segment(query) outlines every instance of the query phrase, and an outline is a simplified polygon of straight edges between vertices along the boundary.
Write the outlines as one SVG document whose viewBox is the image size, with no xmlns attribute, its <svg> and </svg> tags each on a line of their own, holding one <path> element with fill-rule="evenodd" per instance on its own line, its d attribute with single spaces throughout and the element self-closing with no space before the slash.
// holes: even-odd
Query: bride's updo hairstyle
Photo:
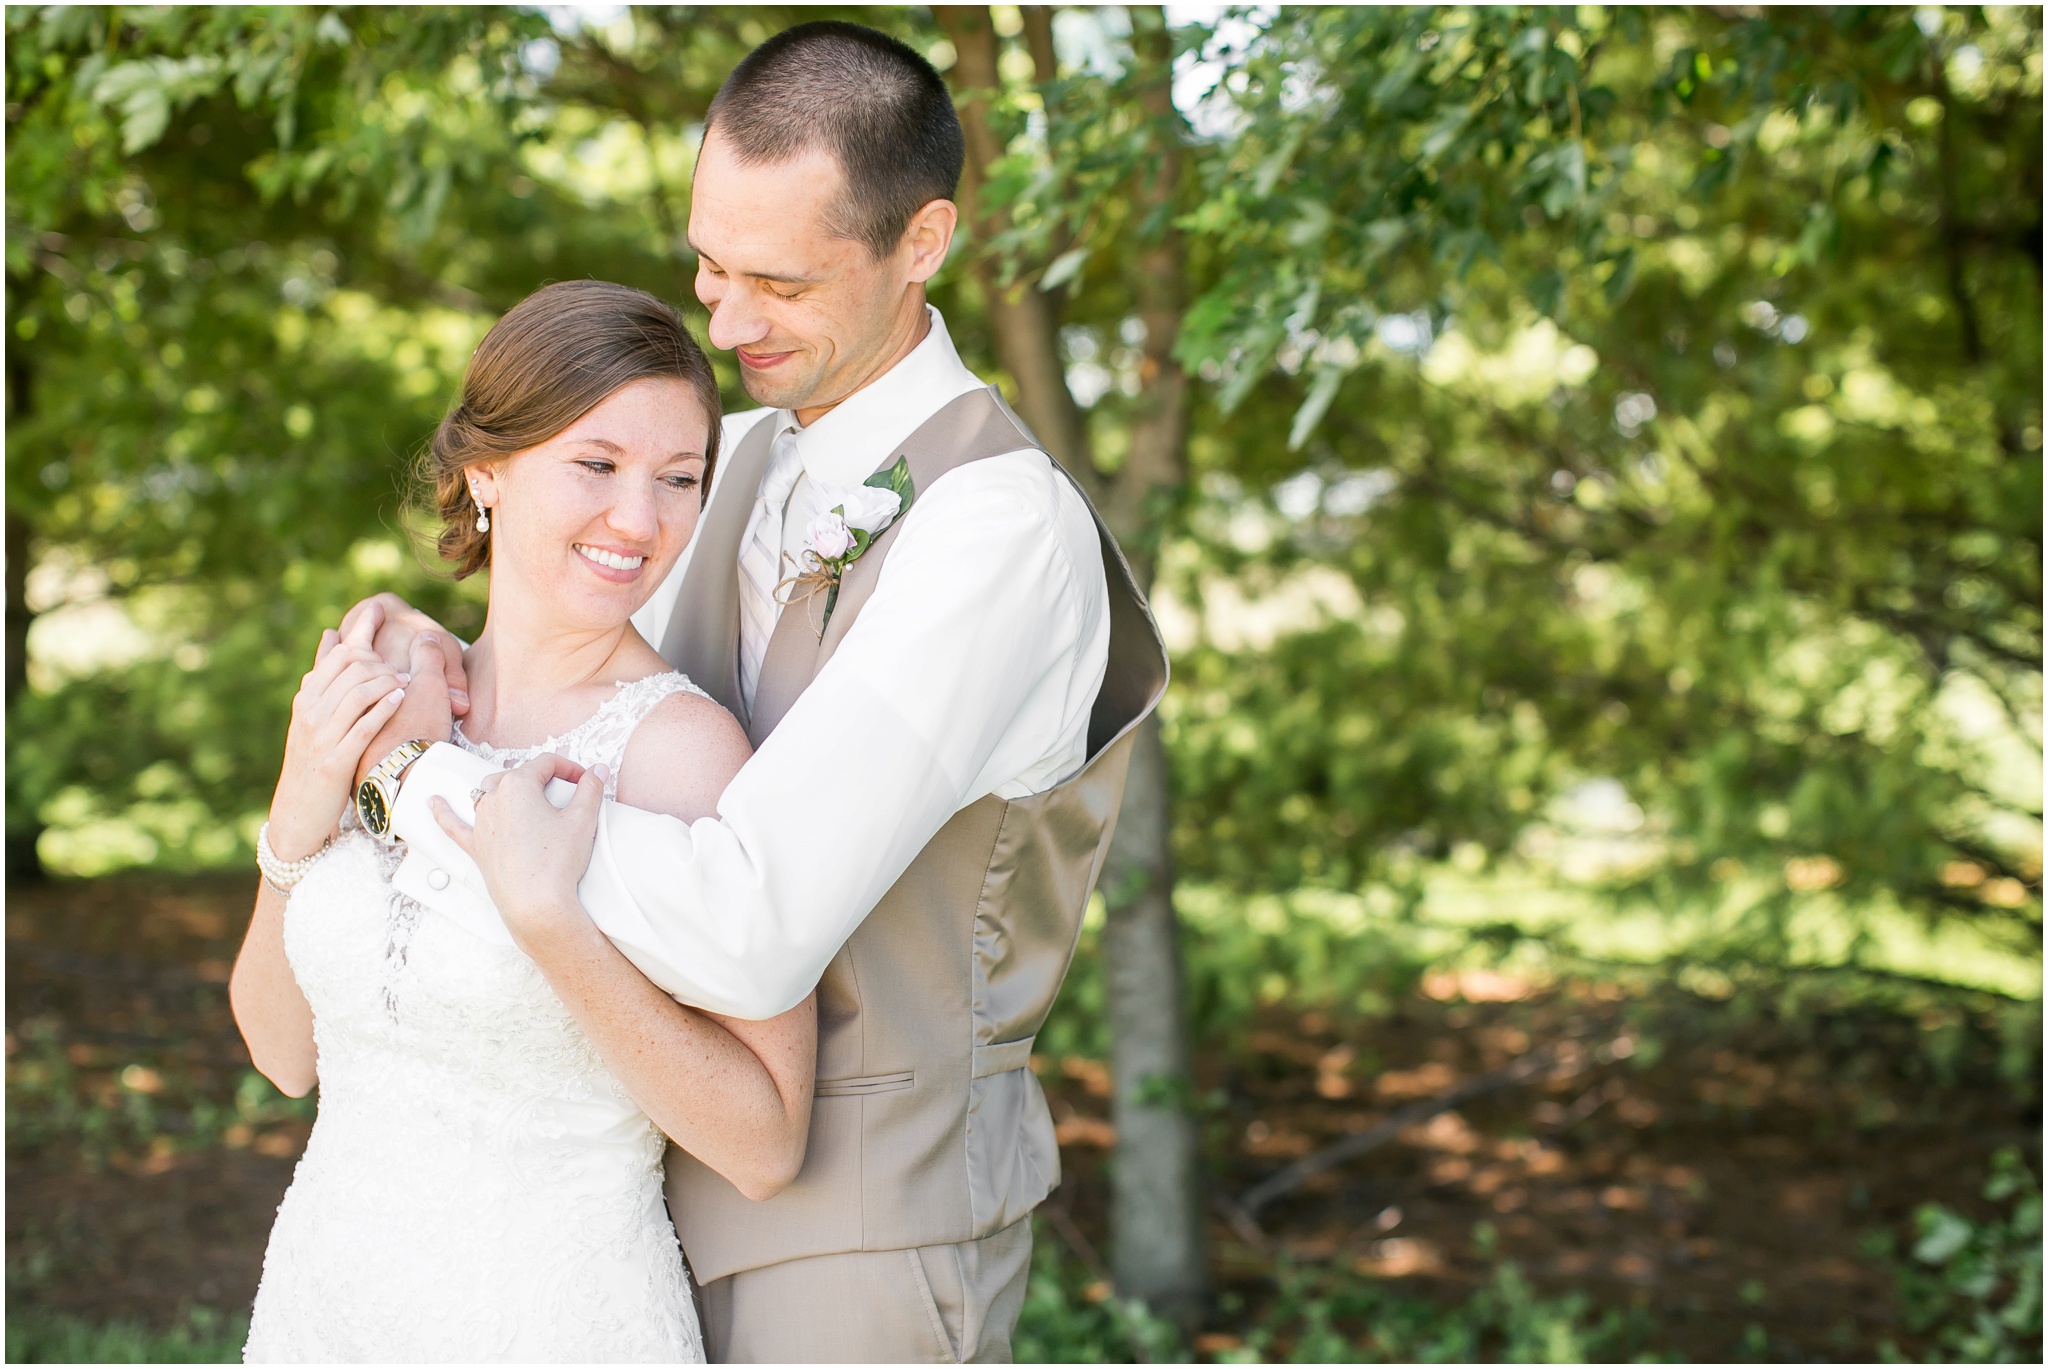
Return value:
<svg viewBox="0 0 2048 1369">
<path fill-rule="evenodd" d="M 521 301 L 490 329 L 468 366 L 460 402 L 436 428 L 425 464 L 444 526 L 437 550 L 462 579 L 490 565 L 490 536 L 475 530 L 479 515 L 464 474 L 469 466 L 524 451 L 556 436 L 623 386 L 643 378 L 677 379 L 690 386 L 709 420 L 699 501 L 708 495 L 718 453 L 721 403 L 713 370 L 674 308 L 647 292 L 614 283 L 580 279 L 550 284 Z"/>
</svg>

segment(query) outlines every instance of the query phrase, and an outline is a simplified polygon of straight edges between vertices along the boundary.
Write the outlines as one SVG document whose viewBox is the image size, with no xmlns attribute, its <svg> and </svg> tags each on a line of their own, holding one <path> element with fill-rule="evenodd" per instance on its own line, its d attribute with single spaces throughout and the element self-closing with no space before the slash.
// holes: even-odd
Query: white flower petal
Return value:
<svg viewBox="0 0 2048 1369">
<path fill-rule="evenodd" d="M 829 487 L 822 492 L 830 502 L 827 506 L 842 509 L 846 525 L 871 534 L 880 533 L 901 513 L 901 499 L 894 491 L 866 485 Z"/>
</svg>

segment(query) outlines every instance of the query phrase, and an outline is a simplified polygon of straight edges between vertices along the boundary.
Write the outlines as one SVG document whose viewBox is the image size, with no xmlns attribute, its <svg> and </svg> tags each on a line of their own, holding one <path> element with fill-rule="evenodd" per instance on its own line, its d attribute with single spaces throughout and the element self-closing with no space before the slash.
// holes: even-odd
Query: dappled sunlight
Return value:
<svg viewBox="0 0 2048 1369">
<path fill-rule="evenodd" d="M 1311 630 L 1325 623 L 1356 618 L 1364 607 L 1350 579 L 1326 567 L 1310 567 L 1262 592 L 1224 578 L 1210 578 L 1201 583 L 1199 606 L 1185 602 L 1167 585 L 1162 585 L 1151 603 L 1170 651 L 1184 651 L 1203 641 L 1227 651 L 1264 649 L 1282 635 Z"/>
<path fill-rule="evenodd" d="M 1422 365 L 1422 375 L 1433 383 L 1449 389 L 1468 392 L 1505 405 L 1527 405 L 1549 398 L 1555 390 L 1583 385 L 1599 368 L 1599 358 L 1592 348 L 1567 336 L 1551 319 L 1539 319 L 1520 327 L 1498 348 L 1484 351 L 1464 331 L 1452 330 L 1436 341 Z"/>
</svg>

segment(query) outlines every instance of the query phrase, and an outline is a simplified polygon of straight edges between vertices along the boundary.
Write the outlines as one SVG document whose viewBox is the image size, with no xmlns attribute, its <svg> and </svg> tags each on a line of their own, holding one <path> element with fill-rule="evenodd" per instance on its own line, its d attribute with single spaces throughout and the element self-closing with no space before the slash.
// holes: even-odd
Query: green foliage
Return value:
<svg viewBox="0 0 2048 1369">
<path fill-rule="evenodd" d="M 1239 897 L 1224 889 L 1182 883 L 1177 892 L 1191 1033 L 1198 1042 L 1228 1044 L 1240 1039 L 1259 1009 L 1280 1003 L 1296 1010 L 1321 1009 L 1368 1017 L 1387 1012 L 1411 992 L 1448 937 L 1429 938 L 1422 928 L 1380 920 L 1384 909 L 1351 900 L 1330 900 L 1316 895 Z M 1055 1059 L 1071 1055 L 1100 1060 L 1108 1054 L 1099 922 L 1092 917 L 1084 928 L 1079 950 L 1052 1016 L 1038 1036 L 1039 1052 Z"/>
<path fill-rule="evenodd" d="M 1481 260 L 1501 261 L 1535 223 L 1559 225 L 1546 239 L 1548 263 L 1519 277 L 1519 290 L 1543 313 L 1559 308 L 1568 282 L 1625 282 L 1633 257 L 1626 236 L 1607 232 L 1602 214 L 1620 182 L 1608 122 L 1621 106 L 1617 91 L 1591 77 L 1609 47 L 1640 57 L 1645 21 L 1631 12 L 1582 11 L 1588 20 L 1510 6 L 1459 10 L 1332 7 L 1303 14 L 1247 48 L 1224 88 L 1243 130 L 1207 167 L 1204 199 L 1187 224 L 1211 242 L 1221 268 L 1181 335 L 1181 353 L 1190 366 L 1210 365 L 1221 381 L 1216 405 L 1230 413 L 1289 346 L 1289 370 L 1305 377 L 1305 397 L 1288 426 L 1288 450 L 1300 450 L 1366 355 L 1382 313 L 1432 305 L 1438 328 L 1455 306 L 1451 289 Z"/>
<path fill-rule="evenodd" d="M 248 1328 L 247 1315 L 228 1317 L 207 1308 L 192 1308 L 183 1323 L 161 1332 L 127 1320 L 99 1324 L 56 1312 L 10 1309 L 6 1327 L 6 1357 L 9 1363 L 239 1363 Z"/>
<path fill-rule="evenodd" d="M 1565 1363 L 1641 1358 L 1649 1329 L 1645 1315 L 1612 1310 L 1591 1318 L 1583 1293 L 1548 1299 L 1538 1294 L 1511 1261 L 1497 1265 L 1493 1280 L 1465 1301 L 1445 1306 L 1402 1292 L 1388 1283 L 1333 1269 L 1282 1269 L 1278 1276 L 1279 1296 L 1259 1327 L 1247 1339 L 1246 1362 L 1269 1357 L 1284 1346 L 1288 1363 L 1369 1361 L 1440 1363 L 1474 1362 Z"/>
<path fill-rule="evenodd" d="M 153 1064 L 134 1063 L 86 1081 L 48 1030 L 31 1021 L 21 1033 L 21 1054 L 10 1058 L 7 1074 L 8 1145 L 27 1153 L 47 1147 L 74 1153 L 91 1169 L 103 1167 L 110 1153 L 159 1154 L 196 1151 L 217 1145 L 233 1131 L 241 1134 L 237 1143 L 247 1145 L 246 1133 L 285 1122 L 311 1122 L 315 1111 L 314 1097 L 287 1098 L 259 1073 L 244 1068 L 229 1100 L 222 1098 L 177 1061 L 159 1056 Z"/>
<path fill-rule="evenodd" d="M 2039 1358 L 2042 1327 L 2042 1207 L 2038 1182 L 2017 1149 L 2008 1146 L 1997 1152 L 1982 1196 L 2001 1210 L 1980 1222 L 1939 1203 L 1924 1204 L 1915 1213 L 1916 1236 L 1907 1259 L 1896 1258 L 1889 1233 L 1877 1233 L 1868 1252 L 1895 1261 L 1907 1330 L 1928 1337 L 1937 1358 L 1961 1362 L 2030 1362 Z"/>
<path fill-rule="evenodd" d="M 1218 1363 L 1467 1362 L 1567 1363 L 1648 1358 L 1650 1327 L 1642 1312 L 1610 1310 L 1594 1317 L 1582 1293 L 1550 1298 L 1538 1294 L 1512 1261 L 1497 1265 L 1492 1281 L 1461 1301 L 1442 1303 L 1336 1266 L 1305 1266 L 1282 1262 L 1255 1310 L 1246 1313 L 1243 1294 L 1229 1292 L 1222 1301 L 1238 1332 L 1207 1351 Z M 1018 1362 L 1094 1363 L 1132 1362 L 1141 1349 L 1146 1362 L 1187 1362 L 1191 1357 L 1169 1324 L 1150 1317 L 1139 1306 L 1107 1298 L 1042 1226 L 1037 1235 L 1032 1276 L 1013 1346 Z"/>
<path fill-rule="evenodd" d="M 1188 1358 L 1172 1325 L 1151 1315 L 1139 1302 L 1105 1296 L 1107 1288 L 1094 1282 L 1080 1265 L 1068 1257 L 1041 1218 L 1034 1223 L 1033 1264 L 1023 1308 L 1012 1340 L 1013 1357 L 1019 1363 L 1185 1362 Z"/>
<path fill-rule="evenodd" d="M 1192 449 L 1199 480 L 1161 579 L 1199 621 L 1166 711 L 1184 868 L 1244 888 L 1395 886 L 1459 848 L 1557 873 L 1559 846 L 1602 846 L 1592 879 L 1667 914 L 1740 905 L 1743 915 L 1696 953 L 1784 958 L 1795 914 L 1817 898 L 1970 923 L 2025 957 L 2039 947 L 2040 409 L 2038 15 L 2022 11 L 1654 12 L 1330 10 L 1273 26 L 1221 85 L 1241 132 L 1220 141 L 1186 225 L 1213 253 L 1214 280 L 1191 313 L 1182 351 L 1212 384 Z M 1623 786 L 1601 822 L 1572 815 L 1592 780 Z"/>
<path fill-rule="evenodd" d="M 464 633 L 478 627 L 480 598 L 439 575 L 415 534 L 411 466 L 492 317 L 550 277 L 600 275 L 678 297 L 676 192 L 689 171 L 687 128 L 645 102 L 651 88 L 699 116 L 718 80 L 776 13 L 689 17 L 662 12 L 619 31 L 556 33 L 536 10 L 161 8 L 8 11 L 8 556 L 38 562 L 37 583 L 9 580 L 10 649 L 18 664 L 35 614 L 64 618 L 112 606 L 147 639 L 141 648 L 10 681 L 9 839 L 57 823 L 49 856 L 75 874 L 141 861 L 178 866 L 244 860 L 271 780 L 290 698 L 320 626 L 366 588 L 396 588 Z"/>
</svg>

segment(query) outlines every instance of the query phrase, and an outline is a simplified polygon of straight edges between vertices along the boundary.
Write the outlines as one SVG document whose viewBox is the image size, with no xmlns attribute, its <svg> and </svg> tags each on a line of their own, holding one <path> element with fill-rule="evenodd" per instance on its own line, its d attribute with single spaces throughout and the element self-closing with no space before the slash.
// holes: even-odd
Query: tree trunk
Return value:
<svg viewBox="0 0 2048 1369">
<path fill-rule="evenodd" d="M 987 243 L 1007 227 L 1008 214 L 982 201 L 989 168 L 1005 151 L 990 116 L 990 103 L 999 90 L 998 41 L 987 7 L 937 6 L 933 12 L 957 51 L 949 76 L 961 117 L 967 155 L 961 182 L 961 208 L 970 232 L 974 276 L 986 301 L 991 332 L 998 361 L 1018 385 L 1018 412 L 1055 459 L 1098 497 L 1103 486 L 1095 471 L 1085 418 L 1066 385 L 1059 349 L 1057 302 L 1037 287 L 1037 272 L 1021 271 L 1005 286 L 1000 262 L 985 250 Z"/>
<path fill-rule="evenodd" d="M 1118 1143 L 1112 1174 L 1112 1272 L 1118 1294 L 1138 1299 L 1191 1332 L 1201 1317 L 1208 1281 L 1182 965 L 1172 894 L 1170 775 L 1157 718 L 1139 731 L 1124 803 L 1101 883 L 1109 910 L 1103 940 Z M 1138 311 L 1146 329 L 1131 452 L 1113 480 L 1103 479 L 1093 464 L 1085 415 L 1068 390 L 1059 350 L 1059 294 L 1038 290 L 1034 271 L 1003 286 L 1000 263 L 982 249 L 973 257 L 975 276 L 985 295 L 996 357 L 1019 385 L 1019 411 L 1055 456 L 1088 488 L 1130 558 L 1141 586 L 1149 586 L 1157 559 L 1159 498 L 1185 482 L 1187 380 L 1171 354 L 1185 306 L 1183 242 L 1170 222 L 1179 192 L 1182 156 L 1179 118 L 1170 101 L 1171 47 L 1161 9 L 1132 10 L 1143 110 L 1154 130 L 1156 151 L 1135 195 L 1138 220 L 1148 226 L 1138 256 Z M 950 77 L 968 146 L 960 202 L 976 243 L 983 246 L 1008 225 L 1005 214 L 981 199 L 989 168 L 1005 151 L 989 107 L 1000 86 L 998 39 L 985 7 L 935 7 L 934 13 L 957 52 Z M 1049 9 L 1025 7 L 1025 36 L 1041 88 L 1056 78 Z"/>
<path fill-rule="evenodd" d="M 1178 925 L 1172 899 L 1169 770 L 1156 716 L 1138 732 L 1125 796 L 1102 883 L 1108 910 L 1103 939 L 1117 1143 L 1112 1178 L 1112 1274 L 1119 1295 L 1134 1297 L 1190 1333 L 1201 1319 L 1208 1283 L 1199 1166 L 1199 1131 L 1192 1105 L 1192 1076 Z"/>
<path fill-rule="evenodd" d="M 1024 38 L 1034 65 L 1035 78 L 1042 88 L 1057 79 L 1057 63 L 1052 24 L 1052 6 L 1026 5 L 1020 7 Z"/>
<path fill-rule="evenodd" d="M 1113 1273 L 1118 1290 L 1192 1331 L 1201 1318 L 1208 1287 L 1199 1149 L 1178 925 L 1173 903 L 1170 772 L 1156 715 L 1141 730 L 1103 884 L 1108 910 L 1104 941 L 1118 1139 L 1113 1176 Z M 1185 245 L 1172 224 L 1183 163 L 1180 120 L 1170 101 L 1171 46 L 1162 9 L 1149 5 L 1130 9 L 1142 104 L 1152 129 L 1153 157 L 1136 193 L 1135 218 L 1151 227 L 1137 254 L 1137 305 L 1146 330 L 1130 452 L 1116 476 L 1105 513 L 1147 589 L 1157 562 L 1163 496 L 1185 483 L 1187 381 L 1172 352 L 1185 306 Z"/>
<path fill-rule="evenodd" d="M 1186 256 L 1184 239 L 1172 221 L 1178 206 L 1182 165 L 1182 120 L 1171 102 L 1171 41 L 1159 6 L 1130 7 L 1141 106 L 1148 122 L 1153 153 L 1135 191 L 1133 208 L 1141 236 L 1134 273 L 1138 316 L 1145 329 L 1130 453 L 1117 475 L 1108 518 L 1149 587 L 1162 521 L 1156 502 L 1161 493 L 1176 491 L 1185 483 L 1187 379 L 1173 352 L 1186 306 Z"/>
<path fill-rule="evenodd" d="M 10 507 L 5 512 L 5 708 L 10 722 L 16 702 L 26 690 L 26 639 L 34 616 L 26 603 L 25 588 L 31 553 L 32 523 L 18 508 Z M 42 828 L 33 804 L 17 793 L 15 803 L 9 805 L 5 833 L 5 880 L 10 883 L 31 883 L 45 877 L 36 847 Z M 17 346 L 8 359 L 7 407 L 10 423 L 27 415 L 32 402 L 33 375 L 23 347 Z M 9 277 L 10 289 L 21 288 L 21 283 Z"/>
</svg>

